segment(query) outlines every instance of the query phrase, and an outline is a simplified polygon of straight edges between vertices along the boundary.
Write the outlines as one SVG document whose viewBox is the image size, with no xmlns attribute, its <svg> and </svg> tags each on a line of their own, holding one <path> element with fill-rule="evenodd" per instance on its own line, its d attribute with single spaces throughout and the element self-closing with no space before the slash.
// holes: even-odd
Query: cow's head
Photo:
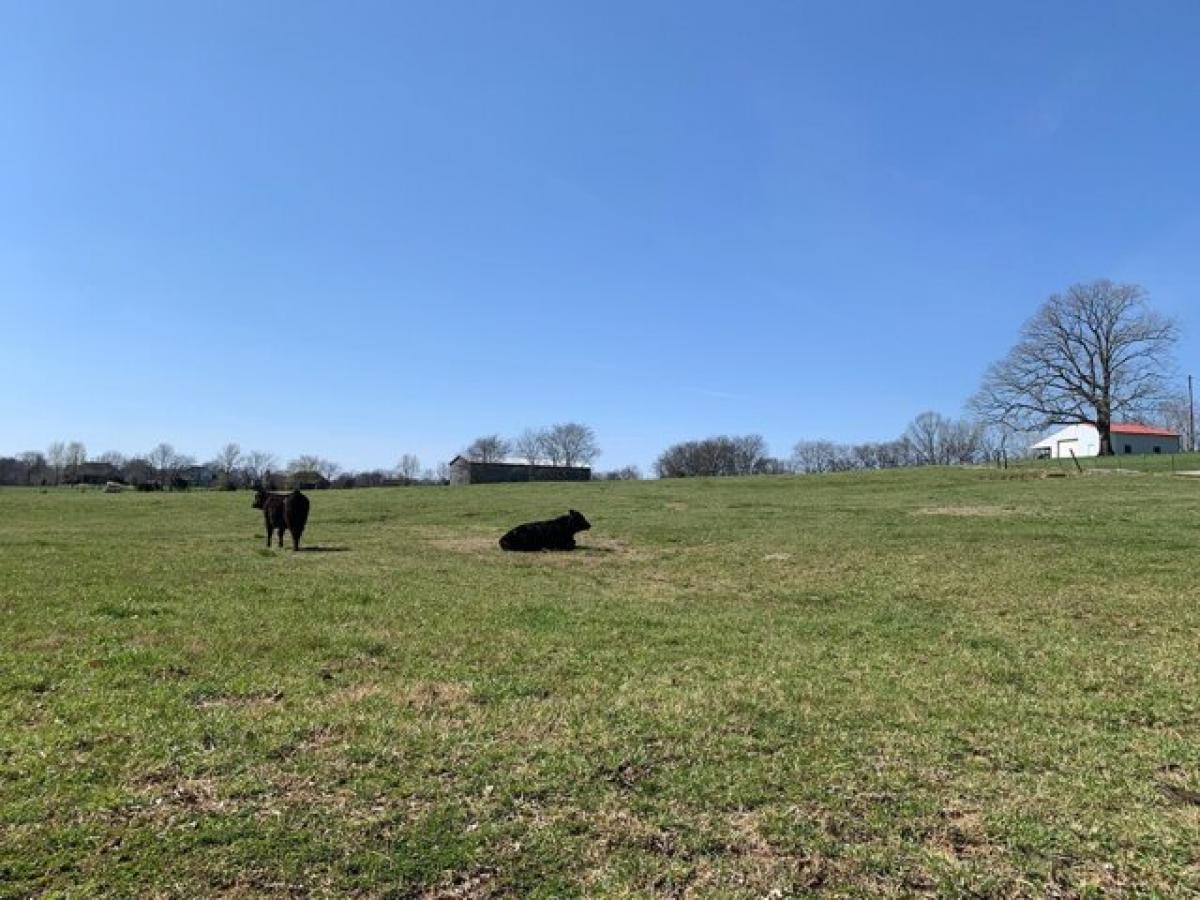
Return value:
<svg viewBox="0 0 1200 900">
<path fill-rule="evenodd" d="M 573 532 L 588 530 L 591 526 L 587 519 L 579 512 L 571 509 L 568 514 L 571 526 Z"/>
<path fill-rule="evenodd" d="M 262 509 L 268 497 L 268 492 L 261 487 L 258 487 L 255 492 L 252 504 L 252 508 L 257 509 Z"/>
</svg>

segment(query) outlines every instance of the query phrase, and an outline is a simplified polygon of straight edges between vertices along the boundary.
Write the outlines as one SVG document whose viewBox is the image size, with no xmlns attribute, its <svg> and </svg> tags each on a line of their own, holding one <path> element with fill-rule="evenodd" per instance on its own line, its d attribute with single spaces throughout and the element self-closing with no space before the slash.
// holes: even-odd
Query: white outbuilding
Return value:
<svg viewBox="0 0 1200 900">
<path fill-rule="evenodd" d="M 1181 446 L 1179 433 L 1170 430 L 1136 423 L 1114 423 L 1110 430 L 1113 452 L 1117 455 L 1179 453 Z M 1034 456 L 1040 458 L 1070 458 L 1073 452 L 1077 458 L 1100 456 L 1099 432 L 1094 425 L 1076 424 L 1062 428 L 1030 447 Z"/>
</svg>

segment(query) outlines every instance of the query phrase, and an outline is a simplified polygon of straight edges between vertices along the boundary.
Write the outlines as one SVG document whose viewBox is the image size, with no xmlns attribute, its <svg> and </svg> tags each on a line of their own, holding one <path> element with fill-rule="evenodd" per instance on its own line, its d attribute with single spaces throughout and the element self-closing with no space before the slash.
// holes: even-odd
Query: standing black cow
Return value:
<svg viewBox="0 0 1200 900">
<path fill-rule="evenodd" d="M 578 532 L 590 529 L 590 524 L 582 514 L 575 510 L 570 510 L 568 514 L 550 520 L 527 523 L 516 526 L 500 538 L 499 545 L 504 551 L 572 550 L 577 546 L 573 535 Z"/>
<path fill-rule="evenodd" d="M 283 533 L 286 529 L 291 533 L 294 551 L 299 549 L 299 542 L 307 521 L 309 510 L 309 499 L 297 489 L 288 494 L 270 493 L 260 487 L 256 491 L 252 507 L 263 510 L 267 533 L 267 547 L 271 547 L 272 534 L 277 531 L 279 547 L 283 547 Z"/>
</svg>

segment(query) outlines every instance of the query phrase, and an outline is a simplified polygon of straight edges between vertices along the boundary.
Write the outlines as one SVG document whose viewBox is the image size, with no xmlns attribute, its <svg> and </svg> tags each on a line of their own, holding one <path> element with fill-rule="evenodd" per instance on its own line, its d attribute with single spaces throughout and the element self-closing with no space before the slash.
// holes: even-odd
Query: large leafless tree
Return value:
<svg viewBox="0 0 1200 900">
<path fill-rule="evenodd" d="M 80 441 L 70 441 L 65 448 L 65 456 L 64 461 L 69 477 L 73 480 L 77 477 L 79 467 L 83 465 L 87 460 L 86 446 Z"/>
<path fill-rule="evenodd" d="M 50 466 L 54 472 L 54 478 L 55 484 L 60 483 L 63 469 L 66 461 L 66 444 L 61 441 L 54 441 L 47 447 L 46 457 Z"/>
<path fill-rule="evenodd" d="M 992 365 L 971 405 L 984 420 L 1026 430 L 1064 424 L 1091 424 L 1098 430 L 1102 456 L 1112 454 L 1111 425 L 1121 417 L 1142 417 L 1165 396 L 1165 377 L 1171 368 L 1171 355 L 1178 336 L 1176 323 L 1149 308 L 1147 294 L 1140 286 L 1100 280 L 1073 285 L 1061 294 L 1052 295 L 1022 329 L 1020 339 L 1007 356 Z"/>
<path fill-rule="evenodd" d="M 465 450 L 463 454 L 466 458 L 480 462 L 500 462 L 506 458 L 511 448 L 509 442 L 496 433 L 476 438 Z"/>
<path fill-rule="evenodd" d="M 593 428 L 579 423 L 560 423 L 552 426 L 544 432 L 543 451 L 553 464 L 566 466 L 589 465 L 601 454 Z"/>
<path fill-rule="evenodd" d="M 407 453 L 401 456 L 397 466 L 397 471 L 401 478 L 407 482 L 412 482 L 416 481 L 420 473 L 421 466 L 419 459 L 415 454 Z"/>
<path fill-rule="evenodd" d="M 546 456 L 547 431 L 543 429 L 527 428 L 513 440 L 512 446 L 515 455 L 533 466 Z"/>
</svg>

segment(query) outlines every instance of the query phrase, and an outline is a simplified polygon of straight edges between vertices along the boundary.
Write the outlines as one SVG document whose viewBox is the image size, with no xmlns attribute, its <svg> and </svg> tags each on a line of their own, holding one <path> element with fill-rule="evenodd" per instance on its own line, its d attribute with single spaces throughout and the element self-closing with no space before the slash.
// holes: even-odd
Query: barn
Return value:
<svg viewBox="0 0 1200 900">
<path fill-rule="evenodd" d="M 490 483 L 546 481 L 591 481 L 591 467 L 536 464 L 513 462 L 483 462 L 469 459 L 460 455 L 449 462 L 450 484 L 455 485 Z"/>
<path fill-rule="evenodd" d="M 1111 439 L 1114 453 L 1118 455 L 1178 453 L 1181 449 L 1180 435 L 1172 430 L 1136 423 L 1114 423 L 1111 427 Z M 1073 453 L 1078 458 L 1099 456 L 1100 444 L 1099 432 L 1093 425 L 1077 424 L 1062 428 L 1030 447 L 1033 455 L 1038 458 L 1070 458 Z"/>
</svg>

